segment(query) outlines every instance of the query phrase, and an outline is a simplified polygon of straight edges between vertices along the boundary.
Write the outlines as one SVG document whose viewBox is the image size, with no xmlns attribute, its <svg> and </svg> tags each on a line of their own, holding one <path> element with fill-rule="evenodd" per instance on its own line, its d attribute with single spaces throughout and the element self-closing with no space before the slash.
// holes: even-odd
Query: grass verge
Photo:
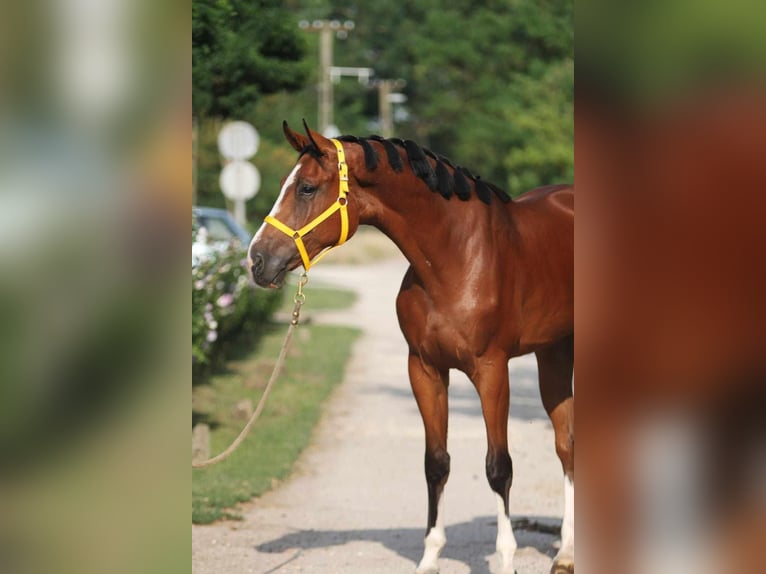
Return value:
<svg viewBox="0 0 766 574">
<path fill-rule="evenodd" d="M 309 284 L 306 288 L 307 301 L 302 310 L 309 314 L 314 311 L 333 310 L 344 309 L 352 305 L 356 300 L 356 294 L 352 291 L 323 287 Z M 293 310 L 294 304 L 292 296 L 294 289 L 291 285 L 285 288 L 288 294 L 283 300 L 277 312 L 288 313 Z"/>
<path fill-rule="evenodd" d="M 313 428 L 318 420 L 322 403 L 342 379 L 352 344 L 359 334 L 357 329 L 343 327 L 309 324 L 298 327 L 283 371 L 274 388 L 264 411 L 248 437 L 230 458 L 212 467 L 192 470 L 192 522 L 208 523 L 221 518 L 237 518 L 236 505 L 264 493 L 289 473 L 295 460 L 309 442 Z M 235 415 L 236 404 L 247 398 L 255 405 L 260 397 L 276 360 L 286 329 L 286 325 L 271 325 L 254 349 L 243 340 L 222 371 L 211 375 L 208 384 L 193 387 L 193 418 L 211 425 L 211 453 L 216 454 L 225 448 L 240 431 L 247 417 Z M 344 307 L 354 301 L 348 292 L 331 293 L 332 290 L 315 288 L 307 292 L 311 309 L 336 308 L 342 302 Z M 292 293 L 286 292 L 286 299 L 291 299 Z"/>
</svg>

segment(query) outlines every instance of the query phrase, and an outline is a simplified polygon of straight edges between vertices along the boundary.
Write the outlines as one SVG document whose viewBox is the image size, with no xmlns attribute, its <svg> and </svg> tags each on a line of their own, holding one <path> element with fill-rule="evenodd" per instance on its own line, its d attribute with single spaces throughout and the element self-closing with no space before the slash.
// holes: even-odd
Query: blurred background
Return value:
<svg viewBox="0 0 766 574">
<path fill-rule="evenodd" d="M 36 0 L 0 6 L 0 307 L 0 560 L 1 572 L 153 572 L 188 571 L 188 449 L 177 448 L 188 443 L 189 320 L 188 267 L 189 200 L 191 185 L 191 83 L 189 9 L 184 3 L 111 0 Z"/>
<path fill-rule="evenodd" d="M 760 29 L 766 9 L 758 2 L 685 1 L 629 3 L 586 0 L 577 3 L 576 162 L 577 207 L 576 270 L 578 491 L 578 567 L 589 573 L 626 572 L 714 572 L 753 573 L 763 571 L 763 543 L 766 537 L 766 350 L 762 333 L 766 317 L 764 261 L 766 197 L 763 179 L 763 154 L 766 147 L 766 40 Z"/>
</svg>

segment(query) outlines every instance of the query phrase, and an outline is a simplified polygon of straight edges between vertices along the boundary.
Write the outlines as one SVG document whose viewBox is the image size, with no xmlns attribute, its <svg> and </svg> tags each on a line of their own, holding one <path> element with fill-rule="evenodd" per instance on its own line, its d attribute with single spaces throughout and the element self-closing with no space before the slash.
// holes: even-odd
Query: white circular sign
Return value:
<svg viewBox="0 0 766 574">
<path fill-rule="evenodd" d="M 257 130 L 249 123 L 242 121 L 235 121 L 229 123 L 223 127 L 218 136 L 218 145 L 220 153 L 227 159 L 232 160 L 245 160 L 251 158 L 257 151 L 260 139 Z"/>
<path fill-rule="evenodd" d="M 220 186 L 222 191 L 227 198 L 231 200 L 246 200 L 250 199 L 256 195 L 260 187 L 261 181 L 260 174 L 256 167 L 250 162 L 242 160 L 236 160 L 227 164 L 220 173 Z"/>
</svg>

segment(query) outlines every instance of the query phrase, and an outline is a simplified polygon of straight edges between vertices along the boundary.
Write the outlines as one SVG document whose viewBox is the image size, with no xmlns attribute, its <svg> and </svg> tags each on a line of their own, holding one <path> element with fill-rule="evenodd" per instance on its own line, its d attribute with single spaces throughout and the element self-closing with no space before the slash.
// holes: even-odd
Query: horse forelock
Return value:
<svg viewBox="0 0 766 574">
<path fill-rule="evenodd" d="M 314 158 L 318 160 L 324 155 L 319 148 L 312 142 L 303 147 L 299 153 L 299 159 L 307 154 Z"/>
</svg>

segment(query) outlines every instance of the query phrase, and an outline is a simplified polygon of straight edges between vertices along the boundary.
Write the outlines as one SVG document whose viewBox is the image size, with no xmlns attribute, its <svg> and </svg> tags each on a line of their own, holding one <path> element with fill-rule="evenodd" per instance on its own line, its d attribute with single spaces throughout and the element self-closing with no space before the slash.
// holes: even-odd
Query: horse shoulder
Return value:
<svg viewBox="0 0 766 574">
<path fill-rule="evenodd" d="M 417 279 L 413 268 L 409 267 L 403 279 L 396 301 L 396 310 L 400 328 L 410 348 L 419 348 L 425 335 L 429 304 L 428 296 L 422 285 Z"/>
<path fill-rule="evenodd" d="M 411 267 L 404 278 L 397 300 L 397 314 L 401 330 L 410 348 L 418 354 L 430 364 L 444 368 L 464 368 L 475 354 L 476 337 L 471 326 L 476 324 L 477 308 L 464 308 L 451 298 L 435 300 L 428 292 Z"/>
</svg>

